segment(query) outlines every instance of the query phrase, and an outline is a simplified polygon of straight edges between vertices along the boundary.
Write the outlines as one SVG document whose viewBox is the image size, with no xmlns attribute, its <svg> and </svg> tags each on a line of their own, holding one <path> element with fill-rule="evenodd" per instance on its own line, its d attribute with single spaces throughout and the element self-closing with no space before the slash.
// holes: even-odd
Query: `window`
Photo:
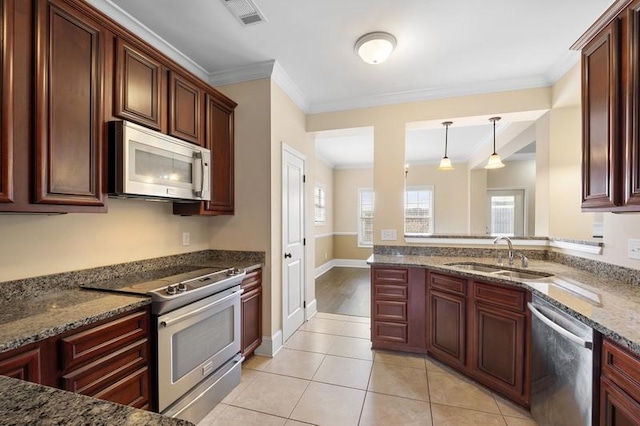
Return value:
<svg viewBox="0 0 640 426">
<path fill-rule="evenodd" d="M 404 210 L 405 222 L 405 235 L 410 236 L 418 236 L 434 234 L 433 197 L 433 186 L 429 186 L 409 187 L 405 190 L 405 206 Z"/>
<path fill-rule="evenodd" d="M 321 225 L 325 224 L 326 220 L 326 213 L 325 190 L 323 186 L 316 185 L 314 190 L 315 210 L 315 221 L 314 219 L 316 225 Z"/>
<path fill-rule="evenodd" d="M 374 193 L 372 189 L 359 189 L 359 201 L 358 203 L 359 207 L 358 246 L 373 246 L 373 225 L 374 203 Z"/>
<path fill-rule="evenodd" d="M 487 190 L 488 200 L 488 206 L 489 212 L 488 217 L 489 221 L 488 226 L 490 234 L 495 235 L 519 236 L 524 235 L 524 190 Z"/>
</svg>

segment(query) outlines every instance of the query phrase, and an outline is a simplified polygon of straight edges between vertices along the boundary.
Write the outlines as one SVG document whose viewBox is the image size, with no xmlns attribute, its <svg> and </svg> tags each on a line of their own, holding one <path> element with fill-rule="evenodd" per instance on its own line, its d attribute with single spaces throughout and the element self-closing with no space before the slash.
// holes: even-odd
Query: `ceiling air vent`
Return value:
<svg viewBox="0 0 640 426">
<path fill-rule="evenodd" d="M 266 21 L 264 16 L 252 0 L 221 0 L 234 16 L 240 21 L 243 26 L 248 26 L 258 24 Z"/>
</svg>

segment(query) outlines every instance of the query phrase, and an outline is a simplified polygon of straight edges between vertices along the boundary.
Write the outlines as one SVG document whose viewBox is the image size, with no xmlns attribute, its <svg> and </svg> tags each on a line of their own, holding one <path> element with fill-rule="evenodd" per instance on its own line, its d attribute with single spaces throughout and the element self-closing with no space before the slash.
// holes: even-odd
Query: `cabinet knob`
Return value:
<svg viewBox="0 0 640 426">
<path fill-rule="evenodd" d="M 285 253 L 284 256 L 285 260 L 287 258 L 292 258 L 292 254 L 290 253 Z"/>
</svg>

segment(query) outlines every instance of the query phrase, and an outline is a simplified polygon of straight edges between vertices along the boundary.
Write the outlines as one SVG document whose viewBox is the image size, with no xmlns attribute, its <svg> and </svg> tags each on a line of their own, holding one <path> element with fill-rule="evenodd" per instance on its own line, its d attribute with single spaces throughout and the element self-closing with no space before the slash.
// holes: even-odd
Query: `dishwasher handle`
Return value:
<svg viewBox="0 0 640 426">
<path fill-rule="evenodd" d="M 593 342 L 582 338 L 574 334 L 557 324 L 551 320 L 541 312 L 535 305 L 528 301 L 527 305 L 532 314 L 535 316 L 546 325 L 557 332 L 564 337 L 573 342 L 587 349 L 592 350 L 593 346 Z"/>
</svg>

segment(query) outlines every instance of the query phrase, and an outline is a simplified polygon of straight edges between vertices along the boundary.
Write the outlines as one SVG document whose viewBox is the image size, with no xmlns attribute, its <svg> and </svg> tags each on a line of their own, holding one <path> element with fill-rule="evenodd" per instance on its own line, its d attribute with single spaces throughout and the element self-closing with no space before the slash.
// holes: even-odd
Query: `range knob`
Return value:
<svg viewBox="0 0 640 426">
<path fill-rule="evenodd" d="M 173 295 L 177 294 L 178 290 L 178 285 L 176 284 L 172 284 L 167 287 L 166 292 L 169 295 Z"/>
<path fill-rule="evenodd" d="M 241 270 L 237 268 L 233 267 L 227 271 L 227 275 L 229 276 L 233 276 L 241 273 Z"/>
<path fill-rule="evenodd" d="M 179 283 L 177 286 L 177 291 L 181 293 L 187 291 L 187 285 L 184 283 Z"/>
</svg>

